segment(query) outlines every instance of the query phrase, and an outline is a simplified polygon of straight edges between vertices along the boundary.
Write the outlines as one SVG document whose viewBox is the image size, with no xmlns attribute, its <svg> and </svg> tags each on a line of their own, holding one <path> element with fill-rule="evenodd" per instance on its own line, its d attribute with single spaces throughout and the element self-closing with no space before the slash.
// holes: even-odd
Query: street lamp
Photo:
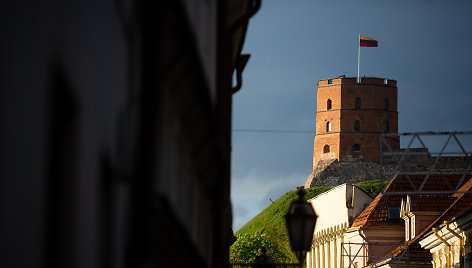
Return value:
<svg viewBox="0 0 472 268">
<path fill-rule="evenodd" d="M 308 252 L 311 248 L 312 240 L 317 217 L 312 206 L 304 197 L 305 193 L 305 189 L 299 189 L 297 193 L 298 195 L 298 199 L 292 202 L 285 217 L 292 250 L 296 253 L 299 259 L 300 267 L 302 267 L 304 258 L 307 250 Z"/>
<path fill-rule="evenodd" d="M 270 257 L 266 254 L 267 250 L 264 248 L 262 248 L 262 254 L 256 257 L 254 261 L 251 266 L 253 268 L 276 268 L 276 266 L 271 257 Z"/>
</svg>

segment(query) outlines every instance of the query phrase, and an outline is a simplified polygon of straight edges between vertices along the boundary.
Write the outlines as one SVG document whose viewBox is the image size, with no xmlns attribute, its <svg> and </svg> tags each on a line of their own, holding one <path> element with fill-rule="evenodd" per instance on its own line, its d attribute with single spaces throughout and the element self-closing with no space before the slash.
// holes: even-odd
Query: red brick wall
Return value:
<svg viewBox="0 0 472 268">
<path fill-rule="evenodd" d="M 336 78 L 330 80 L 322 80 L 318 81 L 317 100 L 316 129 L 316 134 L 314 143 L 313 162 L 314 167 L 323 152 L 324 145 L 328 144 L 338 160 L 342 161 L 346 154 L 358 157 L 362 155 L 372 162 L 379 162 L 379 157 L 380 145 L 379 134 L 385 131 L 385 123 L 388 122 L 389 133 L 398 133 L 397 93 L 396 80 L 387 80 L 385 85 L 385 80 L 380 78 L 364 78 L 361 84 L 357 84 L 355 78 Z M 393 138 L 393 149 L 399 149 L 399 142 L 397 138 Z M 360 144 L 360 152 L 353 152 L 352 148 L 354 144 Z M 354 123 L 358 119 L 360 123 L 360 130 L 354 130 Z M 326 127 L 326 122 L 331 122 L 331 132 L 327 134 Z M 361 102 L 360 109 L 356 109 L 356 98 L 360 98 Z M 330 110 L 327 110 L 327 99 L 331 100 L 332 106 Z M 388 110 L 385 110 L 385 100 L 388 99 Z"/>
</svg>

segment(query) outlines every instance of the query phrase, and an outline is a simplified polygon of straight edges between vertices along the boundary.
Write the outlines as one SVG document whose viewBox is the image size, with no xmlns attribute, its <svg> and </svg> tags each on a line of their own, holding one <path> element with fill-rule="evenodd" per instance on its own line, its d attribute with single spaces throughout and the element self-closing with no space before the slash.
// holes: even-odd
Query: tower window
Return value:
<svg viewBox="0 0 472 268">
<path fill-rule="evenodd" d="M 384 132 L 387 133 L 389 132 L 389 123 L 390 122 L 386 121 L 384 123 Z"/>
<path fill-rule="evenodd" d="M 328 84 L 332 84 L 333 83 L 332 79 L 329 79 L 328 82 Z"/>
<path fill-rule="evenodd" d="M 324 145 L 323 149 L 323 153 L 329 153 L 330 151 L 330 146 L 328 145 Z"/>
<path fill-rule="evenodd" d="M 331 99 L 328 99 L 327 102 L 327 110 L 333 109 L 332 108 L 332 103 Z"/>
<path fill-rule="evenodd" d="M 360 145 L 358 144 L 354 144 L 352 148 L 352 151 L 355 152 L 359 152 L 360 150 Z"/>
<path fill-rule="evenodd" d="M 326 132 L 331 132 L 331 122 L 327 122 L 326 125 Z"/>
<path fill-rule="evenodd" d="M 358 96 L 355 100 L 355 109 L 360 109 L 361 107 L 361 100 Z"/>
<path fill-rule="evenodd" d="M 387 111 L 389 110 L 389 103 L 388 99 L 385 99 L 384 104 L 384 110 Z"/>
<path fill-rule="evenodd" d="M 360 129 L 360 121 L 359 120 L 355 120 L 354 125 L 354 130 L 359 131 Z"/>
</svg>

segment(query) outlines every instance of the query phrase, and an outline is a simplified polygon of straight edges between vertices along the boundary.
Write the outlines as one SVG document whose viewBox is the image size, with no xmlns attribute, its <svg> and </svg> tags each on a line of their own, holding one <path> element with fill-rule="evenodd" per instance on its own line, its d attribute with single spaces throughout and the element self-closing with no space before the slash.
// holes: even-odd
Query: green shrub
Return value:
<svg viewBox="0 0 472 268">
<path fill-rule="evenodd" d="M 236 242 L 232 246 L 230 252 L 230 263 L 252 263 L 257 256 L 261 255 L 264 248 L 267 250 L 266 254 L 271 257 L 274 261 L 278 263 L 285 262 L 286 258 L 284 254 L 279 250 L 275 243 L 270 242 L 265 234 L 238 234 Z"/>
<path fill-rule="evenodd" d="M 385 180 L 384 179 L 383 184 L 381 180 L 370 180 L 372 181 L 367 181 L 356 183 L 355 185 L 361 188 L 365 191 L 373 198 L 374 198 L 380 193 L 383 188 L 388 182 L 389 181 Z"/>
</svg>

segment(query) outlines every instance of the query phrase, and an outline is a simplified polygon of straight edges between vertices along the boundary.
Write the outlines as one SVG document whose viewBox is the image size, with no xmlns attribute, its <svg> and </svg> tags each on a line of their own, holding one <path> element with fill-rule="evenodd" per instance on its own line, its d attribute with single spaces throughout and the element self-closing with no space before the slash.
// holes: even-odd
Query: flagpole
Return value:
<svg viewBox="0 0 472 268">
<path fill-rule="evenodd" d="M 360 80 L 360 75 L 359 71 L 360 67 L 360 35 L 359 33 L 358 46 L 358 68 L 357 77 L 357 81 L 358 83 L 362 82 Z"/>
</svg>

